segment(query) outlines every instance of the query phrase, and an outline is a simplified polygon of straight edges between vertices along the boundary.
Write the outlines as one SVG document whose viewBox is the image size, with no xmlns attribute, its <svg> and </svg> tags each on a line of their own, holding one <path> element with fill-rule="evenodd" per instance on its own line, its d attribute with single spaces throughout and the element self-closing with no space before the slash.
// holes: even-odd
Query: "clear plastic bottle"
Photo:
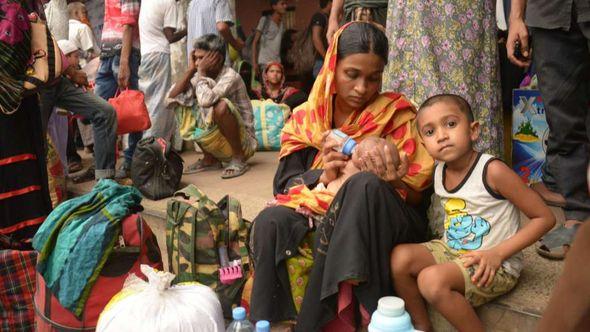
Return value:
<svg viewBox="0 0 590 332">
<path fill-rule="evenodd" d="M 368 327 L 368 332 L 413 332 L 415 331 L 409 315 L 405 310 L 405 304 L 403 300 L 399 298 L 391 296 L 383 297 L 378 301 L 378 307 L 371 317 L 371 321 Z"/>
<path fill-rule="evenodd" d="M 226 330 L 226 332 L 255 332 L 254 326 L 246 317 L 246 312 L 245 308 L 241 307 L 237 307 L 232 310 L 232 314 L 233 320 Z"/>
<path fill-rule="evenodd" d="M 254 332 L 270 332 L 270 324 L 269 322 L 265 320 L 261 320 L 256 323 L 256 331 Z"/>
<path fill-rule="evenodd" d="M 340 142 L 340 144 L 336 150 L 337 151 L 349 156 L 353 154 L 352 153 L 357 144 L 356 141 L 341 131 L 337 129 L 335 129 L 330 132 L 330 137 Z"/>
</svg>

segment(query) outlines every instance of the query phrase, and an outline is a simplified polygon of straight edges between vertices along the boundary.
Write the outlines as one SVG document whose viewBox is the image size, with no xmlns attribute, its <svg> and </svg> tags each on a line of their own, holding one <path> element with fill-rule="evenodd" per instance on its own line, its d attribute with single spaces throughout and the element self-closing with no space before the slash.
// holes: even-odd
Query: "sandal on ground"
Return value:
<svg viewBox="0 0 590 332">
<path fill-rule="evenodd" d="M 68 163 L 68 173 L 71 174 L 76 173 L 82 170 L 83 168 L 82 163 L 77 161 L 72 162 Z"/>
<path fill-rule="evenodd" d="M 183 170 L 183 174 L 192 174 L 201 172 L 205 171 L 216 170 L 223 168 L 222 167 L 221 163 L 217 161 L 212 164 L 208 165 L 204 164 L 204 161 L 205 160 L 201 159 L 196 162 L 188 166 Z"/>
<path fill-rule="evenodd" d="M 546 258 L 559 260 L 564 259 L 569 248 L 572 242 L 577 230 L 581 224 L 577 223 L 568 228 L 562 225 L 546 234 L 539 242 L 539 245 L 536 250 L 538 254 Z"/>
<path fill-rule="evenodd" d="M 73 183 L 78 184 L 90 181 L 95 180 L 95 171 L 93 167 L 90 167 L 85 171 L 81 174 L 78 175 L 71 178 Z"/>
<path fill-rule="evenodd" d="M 244 161 L 232 160 L 229 164 L 223 171 L 221 177 L 223 179 L 228 179 L 237 177 L 243 175 L 249 168 L 248 164 Z"/>
</svg>

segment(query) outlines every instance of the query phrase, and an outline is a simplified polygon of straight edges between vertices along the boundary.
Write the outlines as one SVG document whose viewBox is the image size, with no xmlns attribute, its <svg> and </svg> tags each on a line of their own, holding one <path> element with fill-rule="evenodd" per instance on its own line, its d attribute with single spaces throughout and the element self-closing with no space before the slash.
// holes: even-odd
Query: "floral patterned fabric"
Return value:
<svg viewBox="0 0 590 332">
<path fill-rule="evenodd" d="M 476 146 L 479 151 L 498 156 L 502 156 L 503 138 L 503 121 L 501 107 L 494 1 L 447 1 L 391 0 L 388 7 L 387 34 L 390 41 L 389 63 L 384 74 L 384 90 L 392 90 L 404 94 L 418 105 L 430 96 L 440 93 L 454 93 L 462 96 L 471 104 L 475 117 L 482 124 L 480 138 Z"/>
</svg>

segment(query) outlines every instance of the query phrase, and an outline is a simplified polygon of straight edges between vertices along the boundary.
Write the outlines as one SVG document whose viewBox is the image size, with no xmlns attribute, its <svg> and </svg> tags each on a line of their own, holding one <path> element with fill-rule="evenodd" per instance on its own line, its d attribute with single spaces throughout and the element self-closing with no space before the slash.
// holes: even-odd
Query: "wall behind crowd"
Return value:
<svg viewBox="0 0 590 332">
<path fill-rule="evenodd" d="M 244 33 L 249 35 L 255 27 L 263 11 L 270 9 L 269 0 L 248 0 L 246 1 L 236 1 L 236 8 L 237 18 L 241 23 Z M 295 7 L 295 12 L 289 15 L 294 15 L 291 19 L 293 26 L 287 28 L 292 28 L 297 30 L 301 30 L 306 28 L 313 14 L 319 10 L 319 0 L 288 0 L 288 4 Z"/>
</svg>

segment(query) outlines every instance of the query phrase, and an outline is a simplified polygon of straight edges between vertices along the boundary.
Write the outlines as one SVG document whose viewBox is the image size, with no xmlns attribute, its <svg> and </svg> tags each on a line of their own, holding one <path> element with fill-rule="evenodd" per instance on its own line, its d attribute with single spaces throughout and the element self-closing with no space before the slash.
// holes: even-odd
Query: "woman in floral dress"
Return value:
<svg viewBox="0 0 590 332">
<path fill-rule="evenodd" d="M 472 107 L 476 118 L 482 124 L 480 139 L 477 145 L 479 151 L 502 157 L 503 147 L 503 120 L 501 107 L 498 57 L 496 40 L 495 1 L 486 0 L 472 1 L 453 1 L 391 0 L 388 6 L 387 35 L 390 41 L 389 60 L 383 79 L 383 89 L 397 91 L 404 94 L 418 105 L 431 95 L 447 92 L 458 94 L 467 99 Z"/>
</svg>

